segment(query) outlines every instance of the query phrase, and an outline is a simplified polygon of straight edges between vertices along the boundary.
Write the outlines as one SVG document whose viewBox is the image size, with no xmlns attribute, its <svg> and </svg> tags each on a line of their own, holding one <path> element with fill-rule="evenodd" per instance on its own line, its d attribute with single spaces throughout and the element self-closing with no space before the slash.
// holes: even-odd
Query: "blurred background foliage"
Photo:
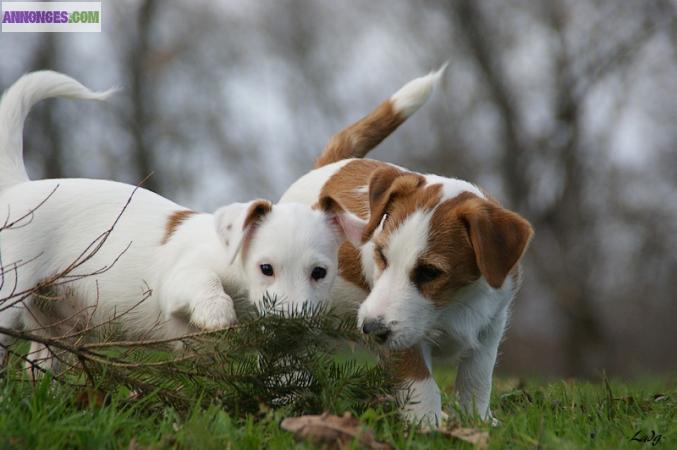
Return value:
<svg viewBox="0 0 677 450">
<path fill-rule="evenodd" d="M 0 86 L 3 90 L 25 72 L 40 69 L 61 70 L 97 90 L 117 85 L 124 89 L 107 105 L 54 100 L 37 106 L 27 122 L 25 152 L 31 177 L 92 177 L 136 183 L 153 171 L 147 187 L 187 206 L 208 211 L 232 201 L 264 197 L 276 200 L 295 179 L 307 171 L 329 137 L 373 108 L 409 80 L 450 61 L 444 85 L 422 110 L 370 155 L 414 170 L 469 179 L 533 222 L 537 234 L 527 255 L 524 286 L 515 304 L 512 322 L 499 362 L 499 372 L 528 375 L 597 376 L 602 371 L 628 377 L 676 370 L 677 304 L 677 4 L 671 0 L 410 0 L 312 0 L 210 1 L 104 0 L 102 34 L 9 33 L 0 34 Z"/>
</svg>

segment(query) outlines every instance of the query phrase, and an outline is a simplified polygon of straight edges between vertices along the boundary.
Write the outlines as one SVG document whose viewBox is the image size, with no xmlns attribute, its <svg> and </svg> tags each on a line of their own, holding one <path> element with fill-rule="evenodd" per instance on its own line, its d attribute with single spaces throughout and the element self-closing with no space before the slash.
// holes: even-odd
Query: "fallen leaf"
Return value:
<svg viewBox="0 0 677 450">
<path fill-rule="evenodd" d="M 488 431 L 473 428 L 454 427 L 446 429 L 444 428 L 432 429 L 427 428 L 421 429 L 423 433 L 438 433 L 473 444 L 477 450 L 484 450 L 488 449 L 489 435 Z"/>
<path fill-rule="evenodd" d="M 341 449 L 346 447 L 356 439 L 361 447 L 379 450 L 390 450 L 394 448 L 389 444 L 379 442 L 375 440 L 372 432 L 360 424 L 359 420 L 346 413 L 341 417 L 325 413 L 321 415 L 310 415 L 288 418 L 281 421 L 281 426 L 284 430 L 292 432 L 297 440 L 306 440 L 317 445 L 325 445 Z"/>
<path fill-rule="evenodd" d="M 470 428 L 456 428 L 451 430 L 450 430 L 449 434 L 454 437 L 474 445 L 476 449 L 484 450 L 488 448 L 489 434 L 487 431 L 483 431 L 478 429 Z"/>
</svg>

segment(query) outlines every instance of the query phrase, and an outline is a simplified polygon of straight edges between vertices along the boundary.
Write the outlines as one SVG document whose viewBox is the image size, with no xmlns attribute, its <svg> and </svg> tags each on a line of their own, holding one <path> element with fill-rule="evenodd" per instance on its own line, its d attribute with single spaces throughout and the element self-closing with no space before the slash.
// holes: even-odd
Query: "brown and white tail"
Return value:
<svg viewBox="0 0 677 450">
<path fill-rule="evenodd" d="M 392 96 L 363 118 L 334 135 L 327 144 L 315 163 L 315 169 L 347 158 L 362 158 L 403 123 L 425 103 L 448 65 L 446 64 L 438 70 L 427 75 L 414 79 L 406 84 Z"/>
</svg>

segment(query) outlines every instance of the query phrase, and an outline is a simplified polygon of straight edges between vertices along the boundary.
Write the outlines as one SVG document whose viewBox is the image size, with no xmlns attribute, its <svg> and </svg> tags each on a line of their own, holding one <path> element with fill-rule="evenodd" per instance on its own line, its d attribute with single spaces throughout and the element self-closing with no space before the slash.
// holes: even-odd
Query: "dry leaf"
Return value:
<svg viewBox="0 0 677 450">
<path fill-rule="evenodd" d="M 483 431 L 478 429 L 470 428 L 456 428 L 449 431 L 449 435 L 474 445 L 476 449 L 484 450 L 488 448 L 489 434 L 487 431 Z"/>
<path fill-rule="evenodd" d="M 435 429 L 425 428 L 421 430 L 424 433 L 440 433 L 446 436 L 452 437 L 474 445 L 475 448 L 479 450 L 486 450 L 488 447 L 489 437 L 489 433 L 480 429 L 457 427 L 453 427 L 447 429 L 443 428 Z"/>
<path fill-rule="evenodd" d="M 371 431 L 361 425 L 357 419 L 346 413 L 341 417 L 325 413 L 321 415 L 309 415 L 284 419 L 281 424 L 282 429 L 292 432 L 297 440 L 307 440 L 317 445 L 321 444 L 328 445 L 334 448 L 346 448 L 352 441 L 357 440 L 363 448 L 368 448 L 380 450 L 393 450 L 392 445 L 376 441 Z"/>
</svg>

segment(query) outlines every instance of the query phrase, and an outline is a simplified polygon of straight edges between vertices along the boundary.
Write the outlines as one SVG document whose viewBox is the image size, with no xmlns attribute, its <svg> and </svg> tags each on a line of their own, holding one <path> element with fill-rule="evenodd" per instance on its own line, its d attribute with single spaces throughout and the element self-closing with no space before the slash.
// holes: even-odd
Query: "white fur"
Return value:
<svg viewBox="0 0 677 450">
<path fill-rule="evenodd" d="M 432 214 L 416 211 L 392 234 L 387 247 L 382 250 L 389 263 L 383 272 L 376 270 L 374 274 L 374 282 L 371 292 L 359 308 L 357 324 L 361 327 L 365 320 L 379 319 L 389 327 L 392 333 L 388 343 L 391 348 L 399 349 L 411 347 L 421 341 L 436 313 L 435 309 L 430 301 L 421 295 L 416 287 L 412 283 L 409 275 L 414 267 L 420 254 L 425 250 L 428 237 L 428 223 Z"/>
<path fill-rule="evenodd" d="M 64 97 L 76 99 L 103 100 L 107 99 L 116 89 L 112 89 L 104 92 L 95 92 L 91 91 L 73 79 L 62 74 L 50 71 L 40 71 L 28 74 L 22 77 L 4 93 L 1 101 L 0 114 L 0 149 L 4 149 L 0 153 L 0 189 L 15 183 L 28 180 L 22 155 L 23 141 L 23 124 L 32 106 L 43 99 L 54 97 Z"/>
<path fill-rule="evenodd" d="M 430 214 L 416 212 L 403 222 L 391 236 L 384 252 L 389 266 L 380 274 L 374 262 L 374 240 L 381 230 L 377 230 L 369 241 L 360 248 L 363 274 L 372 289 L 366 297 L 363 290 L 332 292 L 333 303 L 361 304 L 358 313 L 358 323 L 382 317 L 391 329 L 391 335 L 386 344 L 392 349 L 402 349 L 417 345 L 431 348 L 426 352 L 446 358 L 458 363 L 457 394 L 463 408 L 490 420 L 489 400 L 491 391 L 492 375 L 499 343 L 504 331 L 513 294 L 513 280 L 509 276 L 500 290 L 491 288 L 483 277 L 461 290 L 442 308 L 434 307 L 430 301 L 422 296 L 411 282 L 409 275 L 416 258 L 425 247 L 430 228 Z M 411 403 L 403 406 L 403 415 L 414 421 L 422 420 L 435 424 L 443 416 L 438 388 L 433 378 L 411 382 Z M 316 202 L 323 185 L 350 159 L 325 166 L 302 177 L 283 194 L 281 201 L 301 201 Z M 484 194 L 474 185 L 465 181 L 433 175 L 425 175 L 427 184 L 443 184 L 442 201 L 455 197 L 464 192 L 470 192 L 483 198 Z M 351 293 L 356 297 L 348 298 Z"/>
<path fill-rule="evenodd" d="M 314 204 L 317 200 L 317 194 L 316 190 L 318 185 L 322 186 L 336 171 L 354 159 L 346 159 L 322 167 L 314 170 L 305 175 L 294 183 L 294 190 L 288 189 L 280 200 L 280 203 L 296 202 L 309 205 Z"/>
<path fill-rule="evenodd" d="M 441 394 L 439 388 L 432 377 L 422 379 L 412 380 L 405 383 L 397 392 L 397 399 L 401 406 L 402 415 L 411 422 L 434 426 L 440 425 L 442 421 L 446 416 L 441 409 Z M 426 342 L 423 342 L 417 346 L 429 371 L 432 371 L 431 351 L 430 344 Z"/>
<path fill-rule="evenodd" d="M 428 99 L 434 87 L 440 80 L 449 63 L 445 63 L 441 68 L 424 76 L 415 79 L 407 83 L 390 98 L 396 112 L 405 117 L 409 117 L 419 109 Z"/>
<path fill-rule="evenodd" d="M 258 306 L 264 292 L 292 306 L 305 302 L 318 303 L 327 299 L 337 272 L 337 250 L 346 233 L 338 226 L 345 219 L 298 204 L 276 205 L 254 225 L 243 229 L 244 219 L 251 203 L 230 204 L 213 214 L 193 214 L 181 223 L 167 241 L 166 222 L 174 212 L 186 209 L 150 191 L 111 181 L 84 179 L 65 179 L 28 181 L 21 157 L 21 129 L 29 106 L 43 98 L 65 94 L 73 97 L 102 99 L 106 94 L 94 94 L 64 75 L 48 72 L 27 75 L 10 89 L 0 105 L 0 117 L 9 119 L 0 123 L 0 160 L 4 166 L 0 176 L 0 210 L 9 224 L 33 210 L 26 218 L 0 232 L 0 254 L 4 270 L 0 298 L 10 298 L 61 272 L 88 252 L 91 242 L 104 244 L 48 294 L 61 298 L 44 304 L 30 297 L 15 305 L 0 304 L 0 327 L 29 329 L 59 337 L 116 318 L 125 336 L 173 338 L 197 329 L 218 329 L 236 321 L 233 297 L 246 296 Z M 327 270 L 324 279 L 313 280 L 310 273 L 319 266 Z M 7 335 L 0 335 L 0 360 L 4 360 L 4 347 L 11 341 Z M 272 264 L 274 276 L 263 276 L 260 264 Z M 246 258 L 240 249 L 246 236 L 251 237 Z M 104 243 L 101 235 L 120 217 Z M 41 357 L 45 354 L 38 345 L 35 349 Z M 46 360 L 43 365 L 48 366 L 54 361 Z M 59 326 L 45 326 L 60 322 Z"/>
<path fill-rule="evenodd" d="M 479 188 L 475 185 L 466 181 L 458 179 L 439 176 L 439 175 L 427 174 L 423 176 L 426 180 L 426 185 L 441 184 L 442 186 L 442 199 L 445 200 L 454 198 L 462 193 L 467 192 L 474 194 L 481 198 L 485 198 L 485 196 Z"/>
</svg>

